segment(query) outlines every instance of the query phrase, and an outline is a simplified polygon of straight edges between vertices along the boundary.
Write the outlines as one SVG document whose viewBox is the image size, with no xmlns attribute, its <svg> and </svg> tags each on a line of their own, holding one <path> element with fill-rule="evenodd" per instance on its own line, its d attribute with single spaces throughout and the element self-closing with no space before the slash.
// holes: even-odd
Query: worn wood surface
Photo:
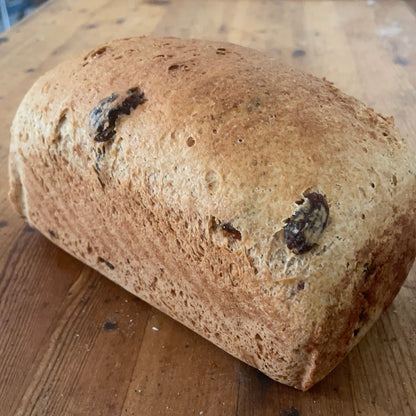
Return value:
<svg viewBox="0 0 416 416">
<path fill-rule="evenodd" d="M 38 76 L 65 58 L 113 38 L 145 34 L 222 39 L 268 51 L 289 63 L 335 82 L 337 86 L 386 114 L 394 116 L 403 133 L 416 145 L 416 16 L 411 1 L 296 1 L 156 0 L 152 1 L 118 0 L 52 0 L 11 30 L 0 35 L 0 415 L 240 415 L 276 416 L 283 415 L 416 415 L 416 271 L 415 267 L 395 301 L 364 339 L 332 374 L 308 392 L 303 393 L 276 383 L 233 358 L 161 313 L 129 294 L 54 246 L 36 231 L 28 227 L 11 209 L 7 201 L 7 159 L 10 123 L 22 96 Z"/>
</svg>

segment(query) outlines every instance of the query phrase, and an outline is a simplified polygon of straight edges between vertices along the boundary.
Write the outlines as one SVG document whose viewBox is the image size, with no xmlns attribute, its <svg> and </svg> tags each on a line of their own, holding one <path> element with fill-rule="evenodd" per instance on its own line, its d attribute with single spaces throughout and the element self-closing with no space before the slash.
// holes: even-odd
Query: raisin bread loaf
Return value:
<svg viewBox="0 0 416 416">
<path fill-rule="evenodd" d="M 416 253 L 416 155 L 394 128 L 392 121 L 338 90 L 329 82 L 288 67 L 262 53 L 231 44 L 207 41 L 141 37 L 114 41 L 61 65 L 40 78 L 26 95 L 13 122 L 10 155 L 10 200 L 27 221 L 61 248 L 230 353 L 278 381 L 305 390 L 328 374 L 362 337 L 394 298 L 410 269 Z"/>
</svg>

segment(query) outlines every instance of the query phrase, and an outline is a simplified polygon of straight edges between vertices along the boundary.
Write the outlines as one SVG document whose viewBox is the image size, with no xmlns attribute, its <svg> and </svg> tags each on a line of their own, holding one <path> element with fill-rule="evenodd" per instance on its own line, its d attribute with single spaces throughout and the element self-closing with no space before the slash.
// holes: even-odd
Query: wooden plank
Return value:
<svg viewBox="0 0 416 416">
<path fill-rule="evenodd" d="M 124 405 L 123 414 L 129 415 L 146 414 L 152 415 L 165 414 L 175 414 L 179 415 L 192 414 L 234 415 L 238 388 L 236 381 L 240 363 L 211 344 L 184 327 L 175 323 L 164 314 L 154 310 L 147 326 L 142 346 Z M 151 372 L 142 371 L 145 368 L 152 368 Z"/>
<path fill-rule="evenodd" d="M 416 415 L 416 303 L 414 299 L 416 284 L 416 265 L 393 304 L 359 345 L 326 379 L 305 394 L 272 381 L 257 371 L 241 363 L 169 318 L 140 301 L 70 257 L 23 223 L 12 211 L 7 201 L 7 158 L 10 123 L 21 97 L 38 76 L 65 58 L 113 38 L 142 34 L 169 35 L 227 40 L 268 51 L 286 62 L 334 81 L 338 87 L 364 100 L 381 112 L 394 115 L 401 130 L 416 145 L 416 51 L 413 45 L 416 34 L 416 17 L 404 1 L 263 1 L 187 0 L 111 1 L 107 0 L 75 1 L 54 0 L 49 2 L 38 12 L 0 37 L 0 247 L 0 352 L 0 400 L 5 414 L 28 415 L 134 415 L 274 415 Z"/>
<path fill-rule="evenodd" d="M 77 415 L 94 414 L 107 415 L 120 414 L 121 410 L 141 343 L 149 312 L 150 307 L 105 279 L 97 273 L 86 267 L 70 289 L 62 307 L 62 314 L 54 326 L 54 330 L 49 339 L 45 350 L 31 375 L 31 382 L 18 406 L 13 413 L 17 416 L 63 414 Z"/>
<path fill-rule="evenodd" d="M 50 335 L 60 311 L 62 298 L 66 295 L 73 281 L 84 266 L 53 245 L 37 232 L 27 226 L 22 226 L 19 237 L 14 241 L 10 241 L 10 246 L 4 245 L 7 258 L 1 257 L 2 264 L 0 278 L 0 318 L 1 326 L 0 349 L 1 353 L 0 368 L 1 379 L 0 386 L 0 398 L 4 411 L 8 414 L 14 414 L 14 409 L 28 385 L 31 368 L 39 364 L 38 354 L 42 354 L 44 342 Z"/>
<path fill-rule="evenodd" d="M 409 139 L 412 145 L 416 146 L 416 122 L 415 111 L 416 97 L 414 93 L 416 85 L 416 78 L 407 74 L 413 73 L 410 67 L 416 64 L 406 65 L 397 64 L 398 54 L 391 45 L 392 40 L 404 48 L 405 39 L 414 39 L 416 35 L 416 29 L 413 16 L 413 26 L 408 21 L 407 7 L 401 2 L 381 2 L 378 7 L 363 7 L 360 13 L 348 2 L 336 3 L 340 23 L 347 37 L 353 59 L 356 64 L 361 88 L 356 95 L 379 111 L 388 115 L 394 115 L 398 126 Z M 416 60 L 416 51 L 410 46 L 408 60 Z M 393 16 L 397 17 L 403 15 L 404 25 L 386 16 Z M 348 92 L 348 86 L 344 87 Z"/>
</svg>

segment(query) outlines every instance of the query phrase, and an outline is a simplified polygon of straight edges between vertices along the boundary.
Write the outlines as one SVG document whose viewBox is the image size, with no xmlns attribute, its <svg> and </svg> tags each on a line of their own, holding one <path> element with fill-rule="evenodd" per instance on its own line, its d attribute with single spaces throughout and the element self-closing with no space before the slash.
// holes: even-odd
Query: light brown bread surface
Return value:
<svg viewBox="0 0 416 416">
<path fill-rule="evenodd" d="M 61 65 L 39 79 L 25 97 L 13 122 L 10 155 L 11 201 L 26 220 L 63 249 L 232 354 L 280 382 L 306 390 L 332 370 L 367 331 L 398 292 L 412 264 L 416 251 L 416 158 L 389 120 L 336 89 L 331 83 L 287 67 L 261 53 L 231 44 L 194 40 L 137 38 L 115 41 Z M 304 236 L 303 244 L 295 241 L 297 235 Z"/>
</svg>

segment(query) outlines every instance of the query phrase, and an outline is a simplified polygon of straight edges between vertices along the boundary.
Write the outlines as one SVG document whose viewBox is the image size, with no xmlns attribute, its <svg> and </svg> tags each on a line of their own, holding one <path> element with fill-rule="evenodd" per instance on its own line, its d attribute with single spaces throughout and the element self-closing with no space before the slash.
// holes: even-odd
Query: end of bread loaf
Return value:
<svg viewBox="0 0 416 416">
<path fill-rule="evenodd" d="M 391 302 L 409 272 L 416 253 L 416 197 L 415 154 L 395 130 L 393 122 L 339 91 L 330 83 L 288 67 L 257 51 L 226 43 L 170 38 L 142 38 L 113 41 L 56 68 L 37 81 L 21 103 L 13 124 L 10 156 L 11 202 L 29 222 L 60 247 L 241 360 L 257 368 L 274 379 L 305 391 L 324 377 L 346 356 Z"/>
<path fill-rule="evenodd" d="M 9 200 L 13 207 L 23 218 L 27 219 L 26 214 L 24 193 L 24 189 L 20 175 L 20 170 L 17 164 L 15 156 L 18 151 L 16 147 L 18 142 L 14 141 L 11 145 L 10 151 L 9 162 L 9 184 L 10 188 L 8 194 Z M 12 131 L 12 138 L 14 135 Z"/>
</svg>

